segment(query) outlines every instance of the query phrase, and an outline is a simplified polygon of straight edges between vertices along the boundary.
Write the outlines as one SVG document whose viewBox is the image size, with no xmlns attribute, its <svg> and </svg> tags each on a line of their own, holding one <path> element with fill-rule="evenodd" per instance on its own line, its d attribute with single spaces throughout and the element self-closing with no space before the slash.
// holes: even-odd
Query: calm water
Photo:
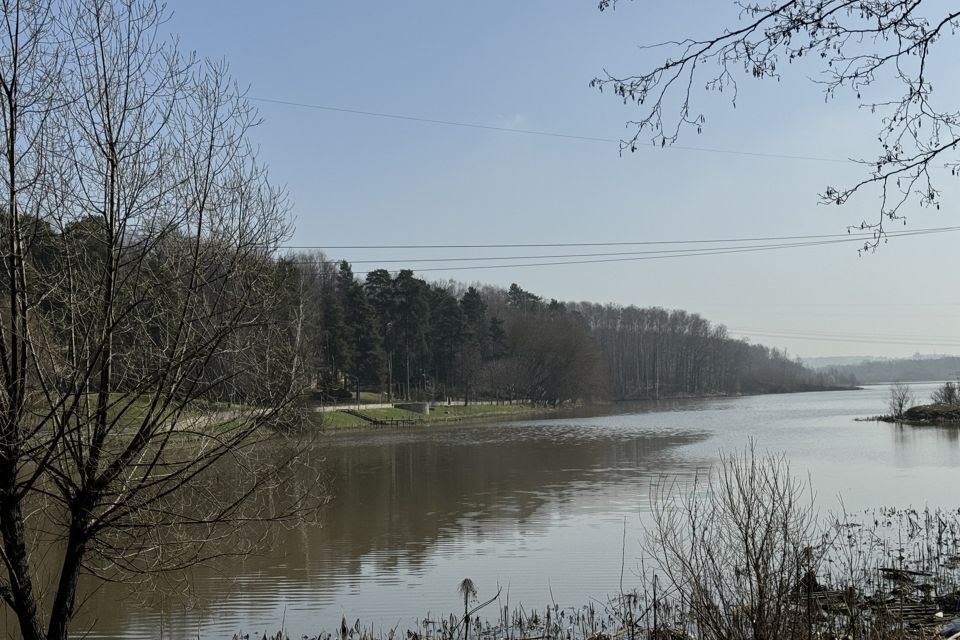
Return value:
<svg viewBox="0 0 960 640">
<path fill-rule="evenodd" d="M 954 484 L 960 467 L 960 429 L 913 428 L 852 420 L 885 411 L 886 386 L 861 391 L 783 395 L 687 402 L 613 415 L 335 435 L 325 438 L 327 465 L 334 478 L 334 498 L 325 515 L 324 525 L 279 533 L 265 555 L 194 573 L 188 593 L 130 597 L 130 587 L 109 584 L 93 595 L 81 620 L 95 638 L 158 638 L 169 638 L 229 636 L 240 628 L 251 633 L 277 628 L 282 619 L 292 638 L 334 628 L 342 615 L 386 628 L 412 626 L 415 617 L 457 610 L 456 584 L 468 576 L 478 585 L 481 599 L 493 595 L 501 584 L 513 604 L 520 601 L 539 608 L 552 599 L 562 606 L 582 604 L 618 591 L 625 526 L 627 572 L 637 557 L 650 484 L 663 474 L 688 478 L 713 463 L 720 449 L 742 448 L 752 436 L 762 448 L 786 452 L 795 470 L 809 472 L 822 508 L 835 508 L 841 495 L 848 509 L 888 505 L 960 505 Z M 915 385 L 916 396 L 926 398 L 934 385 Z"/>
</svg>

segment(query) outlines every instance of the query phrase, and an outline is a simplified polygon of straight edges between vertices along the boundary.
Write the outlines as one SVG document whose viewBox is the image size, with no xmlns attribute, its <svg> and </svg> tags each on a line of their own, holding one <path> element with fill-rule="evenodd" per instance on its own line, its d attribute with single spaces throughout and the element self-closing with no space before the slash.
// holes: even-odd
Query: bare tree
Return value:
<svg viewBox="0 0 960 640">
<path fill-rule="evenodd" d="M 951 405 L 960 403 L 960 383 L 955 383 L 951 381 L 947 381 L 935 390 L 931 395 L 931 401 L 936 404 Z"/>
<path fill-rule="evenodd" d="M 724 26 L 712 35 L 665 42 L 650 49 L 667 49 L 665 61 L 636 75 L 605 74 L 591 81 L 594 87 L 611 89 L 620 98 L 643 108 L 633 136 L 622 143 L 622 149 L 635 150 L 646 134 L 658 147 L 674 143 L 685 126 L 701 132 L 707 119 L 695 104 L 698 89 L 728 93 L 735 105 L 738 95 L 738 76 L 778 80 L 789 65 L 799 66 L 807 58 L 820 75 L 817 81 L 828 100 L 845 90 L 855 95 L 862 111 L 879 118 L 879 152 L 875 158 L 859 159 L 869 173 L 858 182 L 840 187 L 828 186 L 821 195 L 823 203 L 844 204 L 856 193 L 868 187 L 878 187 L 882 199 L 878 220 L 856 224 L 857 228 L 874 230 L 873 239 L 865 243 L 864 249 L 873 249 L 884 237 L 884 222 L 903 218 L 903 208 L 910 201 L 939 208 L 941 195 L 930 169 L 940 166 L 955 176 L 960 166 L 956 150 L 960 139 L 960 112 L 955 105 L 938 103 L 933 89 L 937 73 L 941 84 L 949 85 L 952 72 L 948 60 L 938 60 L 938 54 L 950 58 L 943 44 L 960 26 L 960 12 L 955 5 L 919 0 L 786 0 L 779 2 L 733 2 L 739 10 L 739 23 Z M 600 0 L 601 10 L 614 6 L 618 0 Z"/>
<path fill-rule="evenodd" d="M 0 317 L 0 598 L 16 617 L 24 639 L 65 639 L 76 609 L 78 577 L 85 573 L 104 578 L 184 567 L 218 553 L 209 546 L 235 528 L 235 522 L 290 517 L 304 504 L 300 492 L 281 502 L 264 500 L 263 491 L 281 484 L 294 457 L 261 455 L 262 426 L 282 420 L 301 383 L 297 357 L 269 371 L 269 384 L 262 383 L 261 350 L 276 340 L 288 342 L 299 335 L 297 318 L 278 319 L 271 302 L 277 296 L 270 254 L 287 232 L 287 207 L 283 191 L 272 186 L 247 137 L 258 118 L 220 64 L 196 61 L 163 36 L 164 8 L 153 0 L 24 0 L 0 3 L 0 106 L 3 116 L 2 180 L 4 189 L 2 243 L 4 266 Z M 38 549 L 53 542 L 60 555 L 54 580 L 47 585 L 38 568 Z M 234 486 L 211 489 L 211 471 L 228 459 L 241 473 Z"/>
<path fill-rule="evenodd" d="M 888 407 L 893 417 L 897 419 L 902 419 L 905 411 L 915 403 L 915 398 L 910 385 L 900 382 L 890 385 L 889 394 Z"/>
<path fill-rule="evenodd" d="M 662 482 L 651 495 L 653 523 L 649 530 L 648 551 L 656 563 L 656 570 L 668 580 L 664 592 L 688 612 L 698 638 L 719 639 L 806 638 L 807 628 L 798 622 L 797 591 L 805 577 L 816 573 L 818 536 L 811 487 L 793 476 L 783 455 L 759 454 L 752 441 L 742 454 L 723 454 L 714 472 L 706 481 L 698 480 L 692 488 L 685 488 L 674 482 Z"/>
</svg>

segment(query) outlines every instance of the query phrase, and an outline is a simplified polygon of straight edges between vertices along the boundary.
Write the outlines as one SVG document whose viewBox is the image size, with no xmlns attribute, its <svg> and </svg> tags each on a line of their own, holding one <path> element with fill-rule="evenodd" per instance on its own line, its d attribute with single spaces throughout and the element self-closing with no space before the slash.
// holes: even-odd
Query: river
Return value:
<svg viewBox="0 0 960 640">
<path fill-rule="evenodd" d="M 618 591 L 623 556 L 628 587 L 641 549 L 642 528 L 651 482 L 663 477 L 685 480 L 708 468 L 721 450 L 742 449 L 751 437 L 761 449 L 786 452 L 795 472 L 809 473 L 820 509 L 838 509 L 841 497 L 848 511 L 879 506 L 959 506 L 953 482 L 960 467 L 960 429 L 906 427 L 853 419 L 885 412 L 887 387 L 877 386 L 855 391 L 698 400 L 621 408 L 621 412 L 593 417 L 573 415 L 539 420 L 353 432 L 325 436 L 322 444 L 334 495 L 325 512 L 322 525 L 278 532 L 262 555 L 193 571 L 187 589 L 176 595 L 167 587 L 153 592 L 114 583 L 91 595 L 75 627 L 92 638 L 227 637 L 240 630 L 252 633 L 276 630 L 282 622 L 292 638 L 334 629 L 343 616 L 385 629 L 413 627 L 416 617 L 458 610 L 457 584 L 469 576 L 479 588 L 481 601 L 502 587 L 512 603 L 579 605 Z M 932 385 L 913 385 L 918 398 L 928 398 Z M 19 637 L 7 621 L 6 635 Z"/>
</svg>

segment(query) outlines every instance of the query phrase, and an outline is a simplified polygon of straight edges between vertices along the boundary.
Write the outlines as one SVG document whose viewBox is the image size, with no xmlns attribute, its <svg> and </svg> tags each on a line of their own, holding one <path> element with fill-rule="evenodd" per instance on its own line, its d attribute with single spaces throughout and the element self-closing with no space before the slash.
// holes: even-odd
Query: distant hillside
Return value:
<svg viewBox="0 0 960 640">
<path fill-rule="evenodd" d="M 895 358 L 879 356 L 833 356 L 805 357 L 801 358 L 804 365 L 814 370 L 830 369 L 865 363 L 888 362 L 908 360 L 936 360 L 954 357 L 948 354 L 926 354 L 916 353 L 909 358 Z"/>
<path fill-rule="evenodd" d="M 960 357 L 954 356 L 928 359 L 917 359 L 913 358 L 901 359 L 877 360 L 848 365 L 831 367 L 833 371 L 845 376 L 851 374 L 862 384 L 896 382 L 912 382 L 938 380 L 951 380 L 960 377 Z"/>
<path fill-rule="evenodd" d="M 823 357 L 806 357 L 800 358 L 804 365 L 812 369 L 818 370 L 823 369 L 829 369 L 843 366 L 854 365 L 869 361 L 879 360 L 883 359 L 870 356 L 825 356 Z"/>
</svg>

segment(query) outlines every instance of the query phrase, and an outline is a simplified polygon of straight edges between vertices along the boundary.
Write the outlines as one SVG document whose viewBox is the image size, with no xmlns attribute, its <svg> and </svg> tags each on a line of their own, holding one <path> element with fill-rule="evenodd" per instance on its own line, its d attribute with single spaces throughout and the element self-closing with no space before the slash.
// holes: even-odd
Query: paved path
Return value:
<svg viewBox="0 0 960 640">
<path fill-rule="evenodd" d="M 316 412 L 327 412 L 347 410 L 357 410 L 358 406 L 355 402 L 351 404 L 343 404 L 316 406 L 311 409 Z M 359 410 L 393 408 L 395 404 L 391 403 L 374 403 L 370 404 L 362 403 L 359 406 Z"/>
<path fill-rule="evenodd" d="M 355 403 L 346 403 L 329 405 L 315 406 L 311 409 L 316 412 L 327 412 L 349 410 L 357 410 L 359 406 Z M 403 401 L 402 400 L 392 403 L 360 403 L 359 410 L 392 408 L 399 404 L 411 404 L 418 401 Z M 452 400 L 449 404 L 445 402 L 430 402 L 431 409 L 435 407 L 452 406 L 463 406 L 463 399 L 458 400 Z M 491 405 L 500 404 L 495 401 L 471 401 L 469 405 Z"/>
</svg>

